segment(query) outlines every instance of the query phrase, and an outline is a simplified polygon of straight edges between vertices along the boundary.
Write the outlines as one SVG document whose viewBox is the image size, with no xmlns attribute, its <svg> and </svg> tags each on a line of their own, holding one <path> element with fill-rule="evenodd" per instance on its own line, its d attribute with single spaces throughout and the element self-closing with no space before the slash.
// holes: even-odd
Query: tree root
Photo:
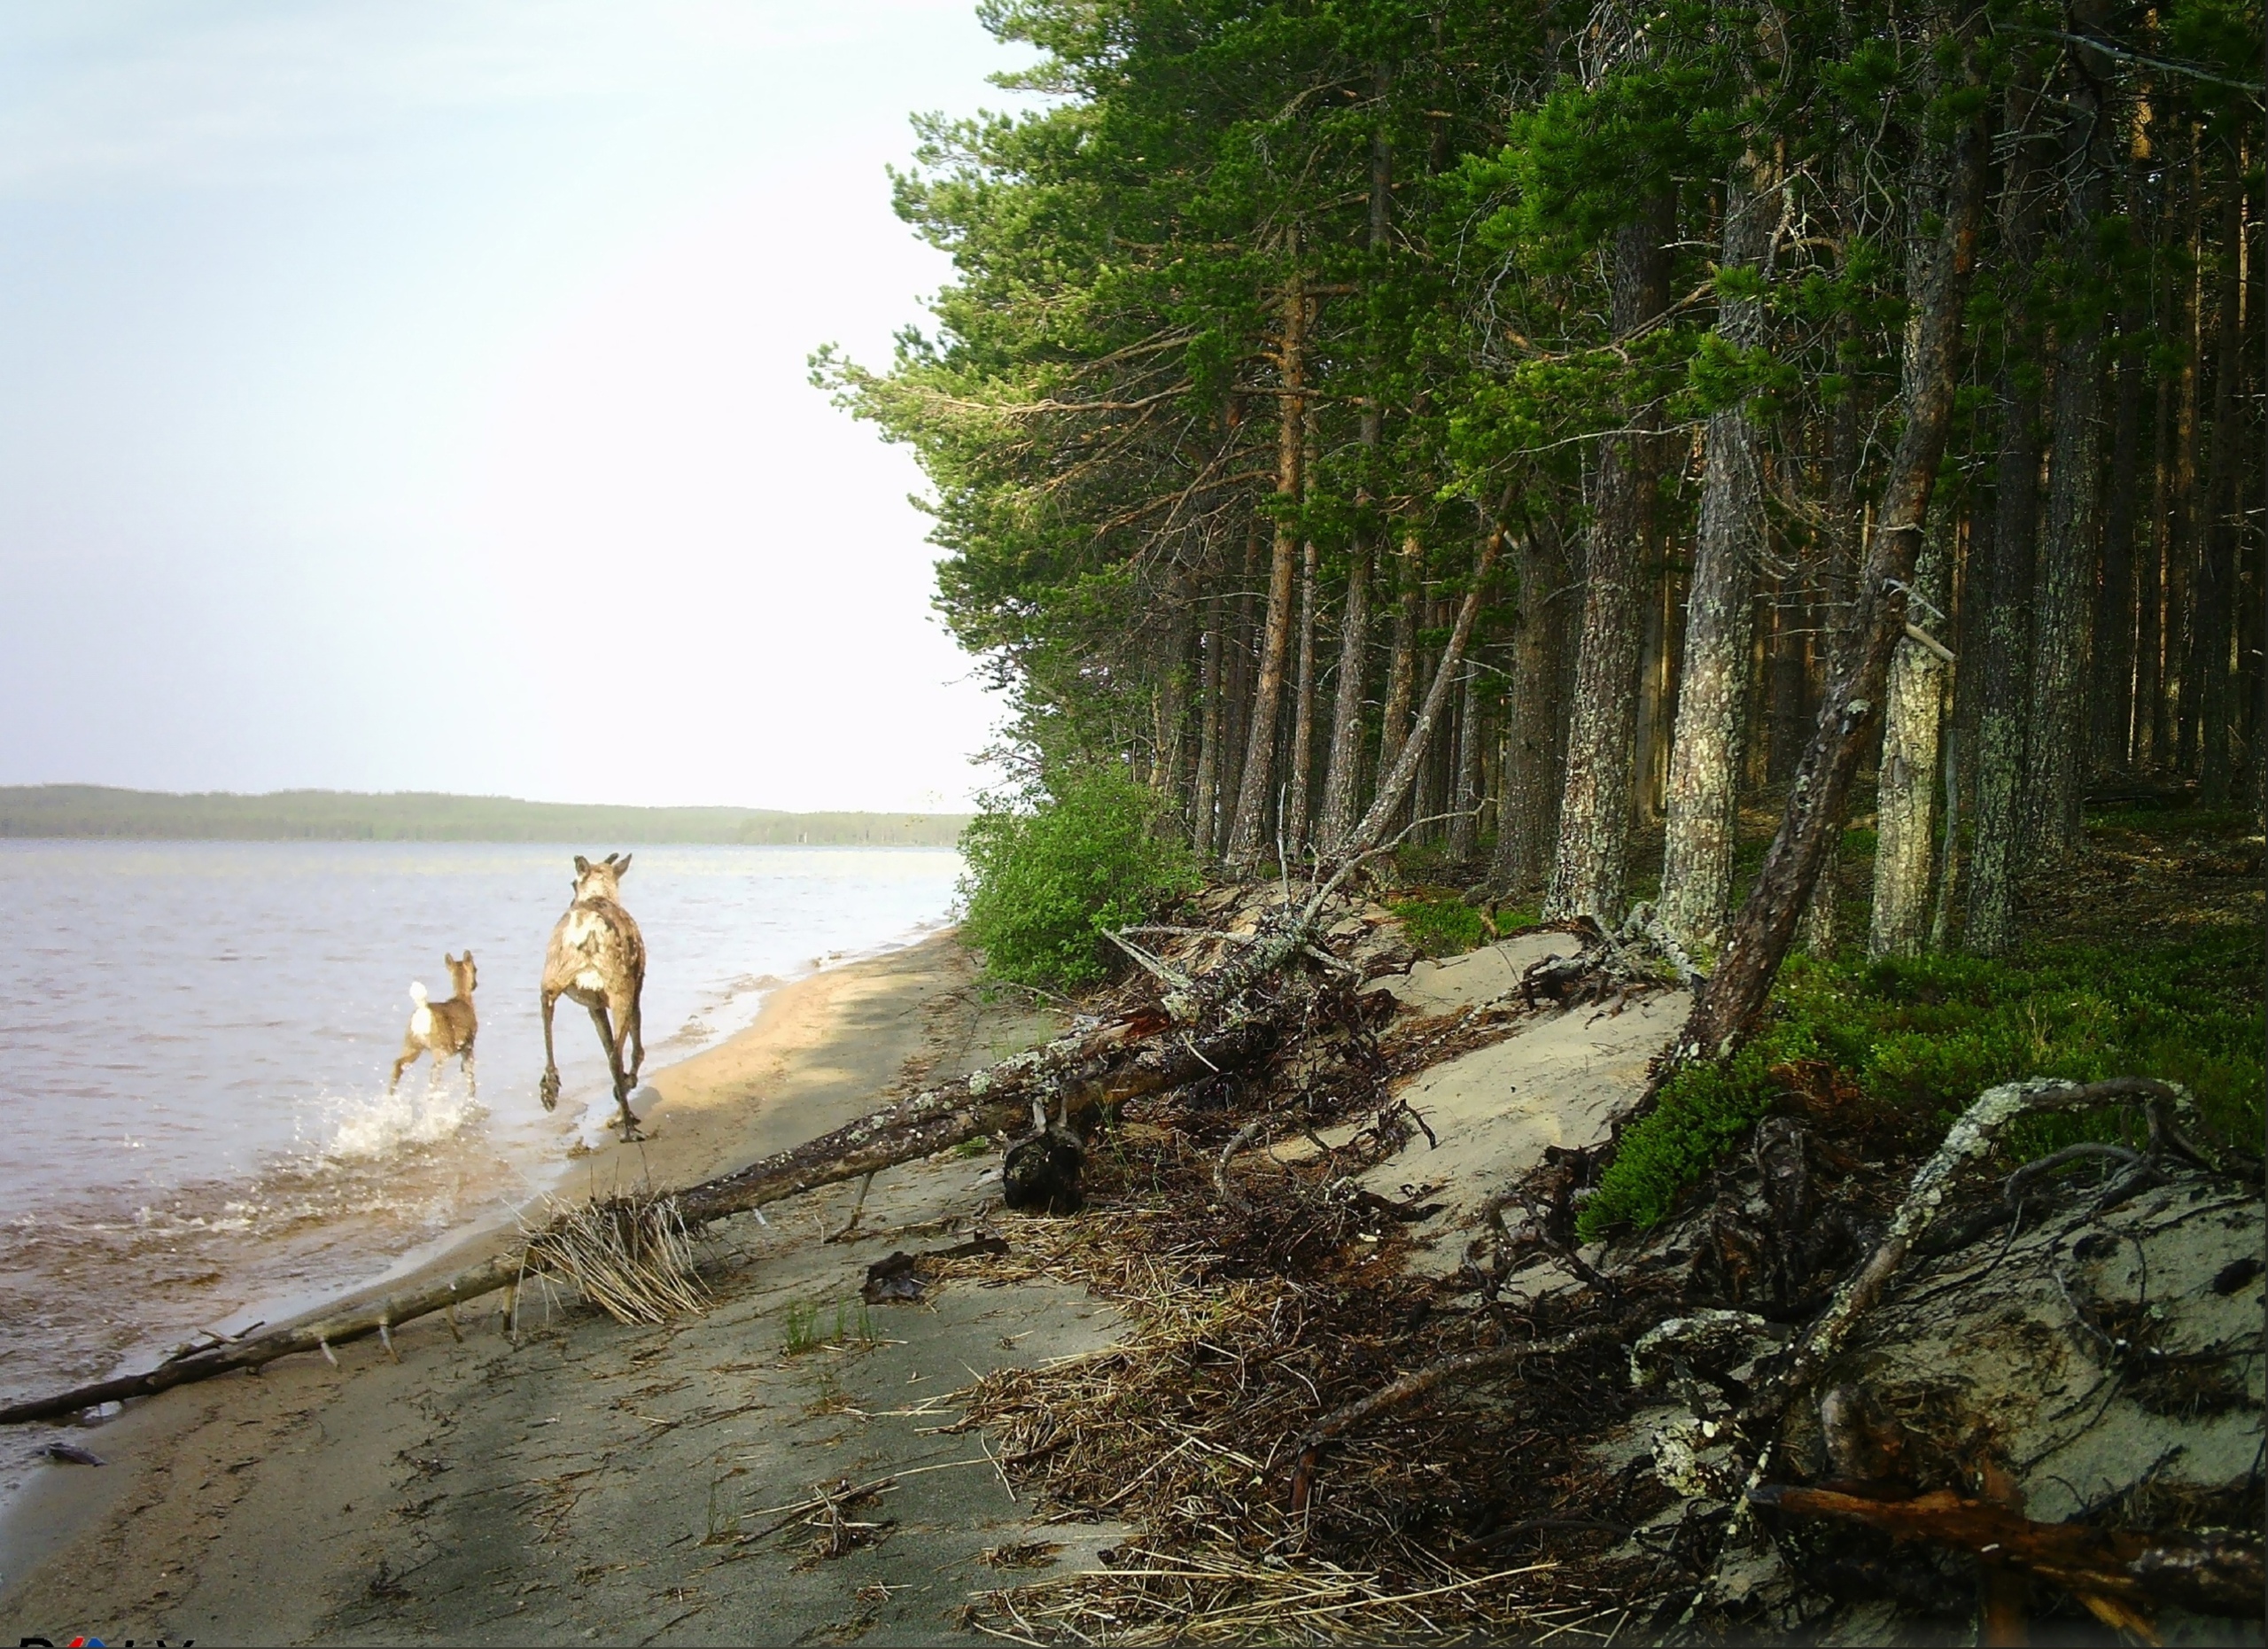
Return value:
<svg viewBox="0 0 2268 1649">
<path fill-rule="evenodd" d="M 1748 1502 L 1784 1514 L 1834 1518 L 1862 1523 L 1899 1538 L 1921 1539 L 1967 1551 L 2020 1568 L 2066 1589 L 2109 1625 L 2148 1634 L 2148 1619 L 2137 1614 L 2138 1606 L 2171 1605 L 2217 1617 L 2257 1619 L 2268 1575 L 2259 1539 L 2232 1534 L 2194 1535 L 2176 1531 L 2148 1536 L 2080 1523 L 2039 1524 L 2001 1505 L 1941 1490 L 1908 1499 L 1886 1500 L 1812 1488 L 1764 1483 L 1749 1490 Z"/>
</svg>

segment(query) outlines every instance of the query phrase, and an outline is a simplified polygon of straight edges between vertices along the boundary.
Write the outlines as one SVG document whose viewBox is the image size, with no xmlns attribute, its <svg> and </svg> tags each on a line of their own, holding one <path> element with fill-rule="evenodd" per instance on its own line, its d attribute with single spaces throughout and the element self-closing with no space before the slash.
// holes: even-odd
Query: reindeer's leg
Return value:
<svg viewBox="0 0 2268 1649">
<path fill-rule="evenodd" d="M 588 1009 L 608 1058 L 625 1143 L 640 1138 L 637 1118 L 628 1104 L 629 1085 L 623 1069 L 620 1046 L 605 1008 L 594 1003 Z"/>
<path fill-rule="evenodd" d="M 465 1077 L 469 1099 L 477 1099 L 477 1077 L 475 1072 L 473 1039 L 469 1038 L 461 1049 L 460 1055 L 461 1070 Z"/>
<path fill-rule="evenodd" d="M 617 1022 L 625 1023 L 624 1041 L 630 1084 L 634 1087 L 638 1080 L 643 1060 L 641 991 L 633 991 L 629 998 L 626 1017 L 617 1014 Z"/>
<path fill-rule="evenodd" d="M 387 1092 L 388 1097 L 392 1097 L 397 1090 L 401 1076 L 408 1066 L 416 1061 L 423 1046 L 413 1038 L 406 1041 L 402 1050 L 393 1065 Z"/>
<path fill-rule="evenodd" d="M 540 1095 L 544 1109 L 548 1113 L 555 1108 L 560 1087 L 560 1079 L 555 1065 L 553 1032 L 554 1014 L 557 993 L 547 986 L 541 992 L 541 1016 L 546 1052 L 546 1065 L 540 1086 Z"/>
</svg>

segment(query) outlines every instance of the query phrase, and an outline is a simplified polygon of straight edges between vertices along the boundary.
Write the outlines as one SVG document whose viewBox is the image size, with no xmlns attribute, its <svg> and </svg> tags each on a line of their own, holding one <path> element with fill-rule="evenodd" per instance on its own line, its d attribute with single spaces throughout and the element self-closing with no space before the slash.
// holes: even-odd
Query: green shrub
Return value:
<svg viewBox="0 0 2268 1649">
<path fill-rule="evenodd" d="M 2179 1081 L 2195 1093 L 2208 1122 L 2231 1139 L 2255 1140 L 2262 1131 L 2264 1020 L 2256 980 L 2256 937 L 2246 930 L 2216 930 L 2190 943 L 2132 951 L 2074 944 L 2039 945 L 2000 960 L 1946 955 L 1826 963 L 1792 957 L 1775 989 L 1773 1012 L 1754 1039 L 1727 1062 L 1687 1068 L 1664 1086 L 1656 1110 L 1629 1128 L 1578 1224 L 1586 1241 L 1624 1226 L 1646 1229 L 1672 1210 L 1678 1197 L 1781 1101 L 1785 1088 L 1772 1069 L 1814 1059 L 1830 1063 L 1866 1100 L 1936 1128 L 1947 1124 L 1982 1091 L 2000 1082 L 2033 1075 L 2087 1081 L 2123 1074 Z M 2123 1138 L 2132 1120 L 2108 1114 L 2028 1118 L 2005 1141 L 2010 1158 L 2026 1158 L 2082 1138 Z"/>
<path fill-rule="evenodd" d="M 1481 914 L 1454 893 L 1423 895 L 1390 903 L 1388 908 L 1399 918 L 1412 945 L 1425 957 L 1441 957 L 1463 953 L 1477 948 L 1487 936 Z"/>
<path fill-rule="evenodd" d="M 1151 791 L 1121 769 L 1095 766 L 1058 778 L 1052 794 L 1031 809 L 989 808 L 971 823 L 961 839 L 967 871 L 960 884 L 964 937 L 984 952 L 989 971 L 1013 983 L 1056 990 L 1088 984 L 1103 977 L 1113 962 L 1104 937 L 1193 891 L 1200 882 L 1188 849 L 1157 832 L 1159 802 Z"/>
</svg>

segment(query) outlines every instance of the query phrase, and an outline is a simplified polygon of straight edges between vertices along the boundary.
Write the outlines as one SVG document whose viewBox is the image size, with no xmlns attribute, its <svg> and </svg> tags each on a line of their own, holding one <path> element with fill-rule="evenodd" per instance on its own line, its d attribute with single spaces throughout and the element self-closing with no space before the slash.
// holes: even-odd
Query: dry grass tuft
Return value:
<svg viewBox="0 0 2268 1649">
<path fill-rule="evenodd" d="M 697 1275 L 692 1240 L 672 1196 L 647 1194 L 620 1196 L 579 1204 L 548 1203 L 549 1218 L 530 1232 L 525 1266 L 531 1274 L 555 1276 L 575 1286 L 586 1298 L 622 1324 L 652 1324 L 705 1311 L 711 1296 Z"/>
<path fill-rule="evenodd" d="M 1557 1565 L 1546 1561 L 1472 1575 L 1443 1567 L 1417 1583 L 1322 1562 L 1255 1561 L 1216 1552 L 1177 1555 L 1130 1547 L 1110 1567 L 1045 1582 L 976 1593 L 962 1614 L 965 1625 L 1009 1641 L 1030 1645 L 1264 1642 L 1298 1644 L 1371 1643 L 1415 1639 L 1449 1643 L 1565 1637 L 1574 1642 L 1606 1640 L 1639 1606 L 1631 1599 L 1600 1589 L 1572 1596 L 1557 1587 L 1532 1595 L 1526 1583 L 1549 1582 Z"/>
</svg>

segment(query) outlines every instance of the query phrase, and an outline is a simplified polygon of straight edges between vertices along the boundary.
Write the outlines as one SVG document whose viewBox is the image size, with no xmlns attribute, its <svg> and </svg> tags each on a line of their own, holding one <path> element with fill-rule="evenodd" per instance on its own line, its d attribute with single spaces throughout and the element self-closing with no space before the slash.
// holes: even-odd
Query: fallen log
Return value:
<svg viewBox="0 0 2268 1649">
<path fill-rule="evenodd" d="M 2268 1579 L 2261 1542 L 2249 1536 L 2167 1531 L 2148 1535 L 2076 1522 L 2049 1524 L 2034 1521 L 2003 1505 L 1942 1490 L 1905 1499 L 1886 1500 L 1815 1488 L 1763 1483 L 1748 1491 L 1749 1503 L 1789 1515 L 1829 1517 L 1864 1524 L 1901 1539 L 1918 1539 L 1967 1551 L 2023 1570 L 2065 1589 L 2110 1624 L 2131 1628 L 2131 1616 L 2115 1605 L 2173 1606 L 2218 1617 L 2258 1619 Z M 2098 1606 L 2105 1598 L 2115 1604 L 2109 1612 Z"/>
<path fill-rule="evenodd" d="M 376 1334 L 384 1337 L 391 1350 L 391 1328 L 515 1285 L 527 1272 L 526 1252 L 517 1244 L 510 1251 L 423 1288 L 344 1303 L 296 1323 L 172 1358 L 143 1373 L 119 1377 L 0 1409 L 0 1424 L 18 1424 L 63 1418 L 104 1404 L 143 1396 L 239 1369 L 254 1370 L 284 1356 L 320 1350 L 328 1356 L 331 1348 Z"/>
</svg>

